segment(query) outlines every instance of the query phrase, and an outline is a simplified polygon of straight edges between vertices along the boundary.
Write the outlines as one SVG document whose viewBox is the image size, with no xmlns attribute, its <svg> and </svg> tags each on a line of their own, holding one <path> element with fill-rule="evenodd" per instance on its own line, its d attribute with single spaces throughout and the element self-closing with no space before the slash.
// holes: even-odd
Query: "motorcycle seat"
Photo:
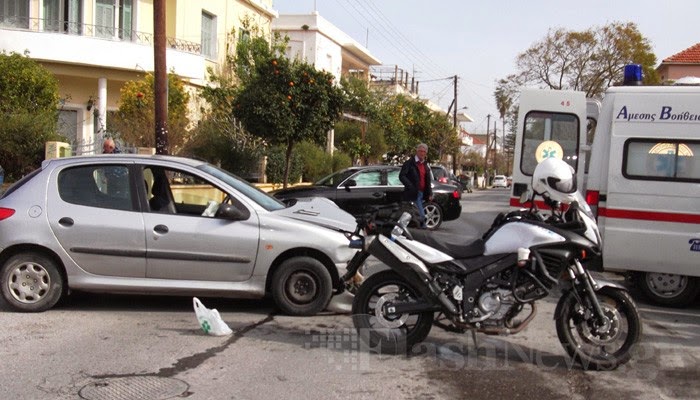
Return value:
<svg viewBox="0 0 700 400">
<path fill-rule="evenodd" d="M 411 232 L 414 240 L 429 246 L 442 252 L 456 259 L 464 259 L 479 256 L 483 254 L 485 250 L 484 239 L 477 239 L 470 242 L 462 240 L 450 240 L 443 236 L 439 236 L 427 230 L 415 230 Z"/>
</svg>

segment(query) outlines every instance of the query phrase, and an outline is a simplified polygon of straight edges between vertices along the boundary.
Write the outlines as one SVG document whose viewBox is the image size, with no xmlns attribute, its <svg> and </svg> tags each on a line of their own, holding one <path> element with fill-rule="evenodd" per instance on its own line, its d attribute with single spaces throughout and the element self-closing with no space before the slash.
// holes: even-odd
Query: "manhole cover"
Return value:
<svg viewBox="0 0 700 400">
<path fill-rule="evenodd" d="M 182 394 L 188 390 L 189 386 L 186 382 L 176 379 L 151 376 L 139 376 L 135 377 L 129 377 L 109 379 L 88 384 L 81 389 L 79 393 L 80 397 L 87 400 L 140 400 L 144 399 L 159 400 L 168 399 Z"/>
</svg>

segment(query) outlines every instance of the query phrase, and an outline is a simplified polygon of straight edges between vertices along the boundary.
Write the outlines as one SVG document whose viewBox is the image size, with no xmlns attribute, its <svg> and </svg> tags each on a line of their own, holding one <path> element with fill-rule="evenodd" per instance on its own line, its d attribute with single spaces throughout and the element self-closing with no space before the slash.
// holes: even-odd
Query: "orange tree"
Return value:
<svg viewBox="0 0 700 400">
<path fill-rule="evenodd" d="M 345 98 L 343 90 L 335 84 L 333 75 L 316 69 L 308 63 L 294 59 L 290 60 L 280 55 L 284 45 L 277 36 L 271 46 L 262 35 L 239 42 L 236 49 L 236 75 L 240 82 L 233 103 L 233 114 L 251 134 L 261 137 L 270 145 L 282 145 L 285 149 L 285 169 L 282 186 L 287 187 L 294 146 L 304 140 L 322 144 L 326 142 L 327 132 L 332 129 L 341 114 Z"/>
<path fill-rule="evenodd" d="M 413 153 L 417 144 L 423 142 L 429 146 L 429 158 L 438 161 L 446 155 L 455 153 L 459 148 L 459 140 L 453 127 L 445 115 L 430 110 L 422 101 L 403 95 L 397 95 L 386 98 L 382 103 L 378 115 L 379 122 L 382 126 L 386 137 L 386 143 L 390 143 L 388 154 L 391 158 L 398 160 Z"/>
<path fill-rule="evenodd" d="M 154 76 L 149 73 L 141 80 L 127 82 L 122 88 L 120 94 L 119 109 L 108 117 L 108 130 L 125 142 L 132 145 L 142 147 L 155 147 Z M 187 136 L 187 128 L 189 124 L 188 114 L 188 104 L 190 97 L 184 86 L 183 81 L 173 74 L 168 74 L 168 136 L 169 152 L 176 155 L 181 148 Z"/>
</svg>

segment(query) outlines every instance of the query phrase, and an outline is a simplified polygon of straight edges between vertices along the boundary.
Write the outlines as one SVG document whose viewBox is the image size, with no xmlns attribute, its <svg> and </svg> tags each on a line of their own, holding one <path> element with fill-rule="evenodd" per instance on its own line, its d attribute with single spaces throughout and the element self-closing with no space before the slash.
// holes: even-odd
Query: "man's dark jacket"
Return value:
<svg viewBox="0 0 700 400">
<path fill-rule="evenodd" d="M 402 166 L 399 177 L 400 181 L 404 184 L 403 199 L 405 201 L 416 201 L 418 194 L 418 185 L 420 176 L 417 163 L 414 156 L 412 156 Z M 432 196 L 431 179 L 431 171 L 428 163 L 424 162 L 426 171 L 425 172 L 425 188 L 423 192 L 423 197 L 425 201 Z"/>
</svg>

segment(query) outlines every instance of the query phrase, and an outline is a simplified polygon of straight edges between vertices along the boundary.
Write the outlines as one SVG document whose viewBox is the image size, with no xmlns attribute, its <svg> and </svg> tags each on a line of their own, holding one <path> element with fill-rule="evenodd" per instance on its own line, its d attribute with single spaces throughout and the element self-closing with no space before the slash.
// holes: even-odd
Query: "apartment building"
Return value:
<svg viewBox="0 0 700 400">
<path fill-rule="evenodd" d="M 153 42 L 154 0 L 1 0 L 0 5 L 0 51 L 25 53 L 42 64 L 58 78 L 60 95 L 64 100 L 60 113 L 60 132 L 72 143 L 75 153 L 86 154 L 100 151 L 102 138 L 109 123 L 108 112 L 118 109 L 121 88 L 128 81 L 141 79 L 145 73 L 154 71 Z M 167 68 L 185 80 L 192 91 L 208 83 L 207 68 L 211 67 L 218 72 L 223 64 L 227 52 L 235 50 L 235 41 L 245 32 L 241 24 L 246 18 L 268 33 L 271 21 L 279 15 L 272 8 L 272 0 L 164 0 L 166 18 L 167 54 Z M 199 109 L 193 105 L 192 111 Z"/>
</svg>

